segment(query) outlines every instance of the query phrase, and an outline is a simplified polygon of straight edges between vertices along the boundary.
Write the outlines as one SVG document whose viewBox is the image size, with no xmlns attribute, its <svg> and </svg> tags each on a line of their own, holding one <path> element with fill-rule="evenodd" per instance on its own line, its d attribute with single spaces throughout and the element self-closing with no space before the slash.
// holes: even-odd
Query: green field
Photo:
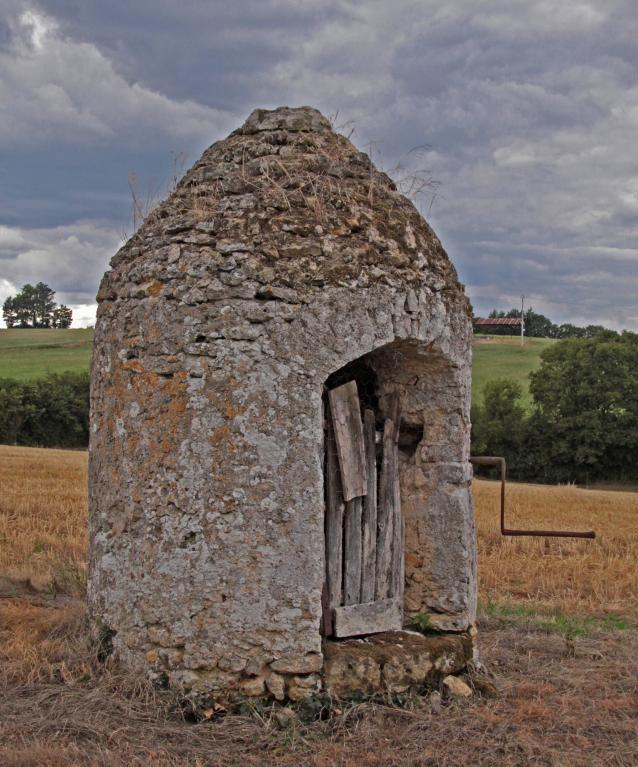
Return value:
<svg viewBox="0 0 638 767">
<path fill-rule="evenodd" d="M 90 364 L 93 335 L 93 329 L 68 329 L 64 330 L 48 329 L 1 329 L 0 334 L 0 377 L 7 377 L 25 381 L 40 377 L 50 373 L 59 373 L 67 371 L 87 371 Z"/>
<path fill-rule="evenodd" d="M 78 371 L 88 370 L 90 362 L 93 329 L 54 330 L 50 329 L 13 329 L 0 331 L 0 377 L 9 377 L 22 380 L 37 378 L 51 372 Z M 527 375 L 538 367 L 540 352 L 555 341 L 544 339 L 525 339 L 525 346 L 521 347 L 520 338 L 503 336 L 499 337 L 476 336 L 474 343 L 473 384 L 473 402 L 479 402 L 485 382 L 495 378 L 508 377 L 519 381 L 523 385 L 525 402 L 529 404 Z"/>
<path fill-rule="evenodd" d="M 520 337 L 508 336 L 475 336 L 473 347 L 473 377 L 472 398 L 474 403 L 481 402 L 483 389 L 486 382 L 496 378 L 511 378 L 520 383 L 523 388 L 523 400 L 526 407 L 531 404 L 528 388 L 528 374 L 539 367 L 541 351 L 556 342 L 550 339 L 532 338 L 526 338 L 522 347 Z"/>
</svg>

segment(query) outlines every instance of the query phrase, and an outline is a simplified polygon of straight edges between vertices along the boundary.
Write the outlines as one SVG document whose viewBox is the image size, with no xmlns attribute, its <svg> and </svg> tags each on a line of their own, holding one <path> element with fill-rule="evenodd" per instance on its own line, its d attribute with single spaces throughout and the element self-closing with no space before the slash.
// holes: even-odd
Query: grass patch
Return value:
<svg viewBox="0 0 638 767">
<path fill-rule="evenodd" d="M 590 636 L 599 631 L 624 631 L 638 628 L 638 622 L 625 615 L 608 614 L 598 615 L 571 615 L 560 610 L 542 605 L 491 602 L 487 601 L 480 604 L 480 612 L 487 617 L 502 624 L 514 626 L 531 630 L 538 630 L 560 635 L 568 639 L 582 638 Z"/>
<path fill-rule="evenodd" d="M 0 377 L 4 377 L 24 381 L 40 378 L 50 373 L 75 372 L 88 372 L 91 358 L 93 338 L 93 328 L 86 329 L 0 329 Z"/>
<path fill-rule="evenodd" d="M 70 371 L 83 372 L 89 370 L 94 332 L 92 328 L 80 329 L 0 329 L 0 377 L 8 377 L 20 380 L 31 380 L 47 374 Z M 531 403 L 528 391 L 528 374 L 539 366 L 540 354 L 553 340 L 532 338 L 526 339 L 524 348 L 520 346 L 520 339 L 513 337 L 495 337 L 476 335 L 473 344 L 473 402 L 480 402 L 485 383 L 492 379 L 506 377 L 517 381 L 523 386 L 523 402 L 528 407 Z"/>
<path fill-rule="evenodd" d="M 525 345 L 521 346 L 520 338 L 508 336 L 487 336 L 475 335 L 473 342 L 472 401 L 477 404 L 481 404 L 484 387 L 488 381 L 498 378 L 510 378 L 521 384 L 523 390 L 522 403 L 528 409 L 531 405 L 531 398 L 529 392 L 529 374 L 540 366 L 540 356 L 543 350 L 555 343 L 554 339 L 526 338 Z"/>
<path fill-rule="evenodd" d="M 419 612 L 412 616 L 411 628 L 425 635 L 435 631 L 435 628 L 432 623 L 429 615 Z"/>
</svg>

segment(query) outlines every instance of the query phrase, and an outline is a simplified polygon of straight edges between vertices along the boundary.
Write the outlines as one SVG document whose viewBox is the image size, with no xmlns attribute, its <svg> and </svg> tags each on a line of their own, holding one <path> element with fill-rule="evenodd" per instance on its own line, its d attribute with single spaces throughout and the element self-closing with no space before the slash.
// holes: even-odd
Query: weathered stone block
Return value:
<svg viewBox="0 0 638 767">
<path fill-rule="evenodd" d="M 266 685 L 269 691 L 276 700 L 283 701 L 285 697 L 285 677 L 273 672 L 268 674 L 266 678 Z"/>
<path fill-rule="evenodd" d="M 468 636 L 456 635 L 423 635 L 412 632 L 403 631 L 378 634 L 364 640 L 354 639 L 324 642 L 324 680 L 326 691 L 337 697 L 346 697 L 356 694 L 368 694 L 376 692 L 402 693 L 411 690 L 416 690 L 443 674 L 449 674 L 464 669 L 472 654 L 472 642 Z"/>
<path fill-rule="evenodd" d="M 270 663 L 270 667 L 273 671 L 288 674 L 303 674 L 321 671 L 323 663 L 322 655 L 318 653 L 310 653 L 305 655 L 298 654 L 294 655 L 287 655 Z"/>
<path fill-rule="evenodd" d="M 287 687 L 287 697 L 293 701 L 299 701 L 307 699 L 321 690 L 321 681 L 318 675 L 303 676 L 305 677 L 295 676 L 289 680 Z"/>
<path fill-rule="evenodd" d="M 240 683 L 240 689 L 246 696 L 253 697 L 262 696 L 265 692 L 265 681 L 263 677 L 259 676 L 257 677 L 253 677 L 246 679 L 242 679 Z"/>
<path fill-rule="evenodd" d="M 461 679 L 455 676 L 449 675 L 442 680 L 443 687 L 447 695 L 454 698 L 468 698 L 472 696 L 472 689 Z"/>
</svg>

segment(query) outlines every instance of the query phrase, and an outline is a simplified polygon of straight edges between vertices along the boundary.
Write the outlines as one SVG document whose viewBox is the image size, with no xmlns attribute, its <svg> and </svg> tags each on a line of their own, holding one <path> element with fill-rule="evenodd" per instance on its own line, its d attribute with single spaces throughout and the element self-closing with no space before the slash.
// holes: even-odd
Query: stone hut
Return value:
<svg viewBox="0 0 638 767">
<path fill-rule="evenodd" d="M 210 147 L 113 259 L 100 287 L 92 371 L 90 466 L 90 545 L 89 604 L 92 623 L 125 667 L 144 669 L 188 690 L 230 698 L 253 694 L 298 699 L 322 689 L 336 695 L 363 689 L 405 690 L 430 676 L 461 670 L 471 656 L 476 604 L 475 533 L 470 493 L 469 433 L 471 330 L 469 301 L 435 233 L 393 182 L 314 108 L 255 110 L 240 129 Z M 427 636 L 403 629 L 428 627 Z"/>
</svg>

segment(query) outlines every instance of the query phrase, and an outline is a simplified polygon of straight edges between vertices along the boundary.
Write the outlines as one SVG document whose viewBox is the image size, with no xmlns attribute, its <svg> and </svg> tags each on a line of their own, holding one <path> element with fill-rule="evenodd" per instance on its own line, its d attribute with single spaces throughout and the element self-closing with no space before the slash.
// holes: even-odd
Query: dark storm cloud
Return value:
<svg viewBox="0 0 638 767">
<path fill-rule="evenodd" d="M 236 126 L 254 106 L 311 103 L 337 118 L 379 164 L 401 176 L 428 173 L 440 183 L 435 195 L 428 187 L 418 201 L 450 251 L 478 311 L 517 303 L 521 292 L 552 318 L 638 328 L 638 157 L 634 149 L 638 125 L 637 52 L 638 10 L 630 0 L 604 3 L 555 0 L 449 0 L 445 3 L 422 0 L 367 1 L 249 0 L 240 3 L 158 0 L 91 2 L 84 0 L 0 1 L 4 11 L 0 27 L 0 225 L 0 289 L 39 271 L 80 303 L 88 303 L 109 255 L 128 220 L 127 176 L 132 171 L 154 188 L 171 173 L 171 152 L 184 152 L 192 164 L 204 147 Z M 82 280 L 64 265 L 84 257 Z"/>
<path fill-rule="evenodd" d="M 124 0 L 105 3 L 67 2 L 43 2 L 39 6 L 60 20 L 63 28 L 74 38 L 90 40 L 113 61 L 128 79 L 138 81 L 175 99 L 189 98 L 219 109 L 242 113 L 264 98 L 262 78 L 281 60 L 292 54 L 301 41 L 329 19 L 347 23 L 351 13 L 339 2 L 274 2 L 270 0 L 243 0 L 239 3 L 190 1 L 182 2 L 142 0 L 131 3 Z"/>
</svg>

